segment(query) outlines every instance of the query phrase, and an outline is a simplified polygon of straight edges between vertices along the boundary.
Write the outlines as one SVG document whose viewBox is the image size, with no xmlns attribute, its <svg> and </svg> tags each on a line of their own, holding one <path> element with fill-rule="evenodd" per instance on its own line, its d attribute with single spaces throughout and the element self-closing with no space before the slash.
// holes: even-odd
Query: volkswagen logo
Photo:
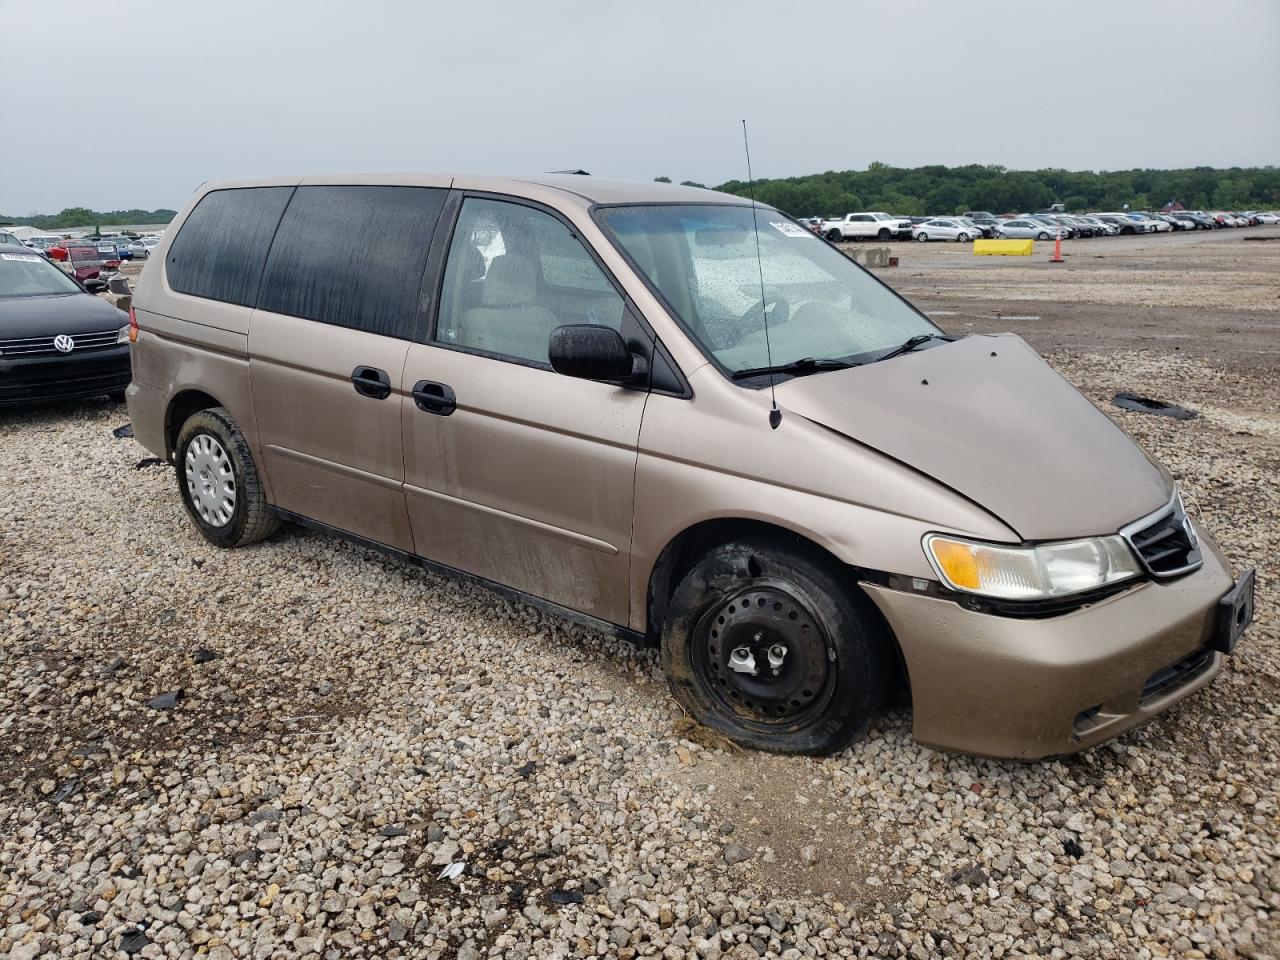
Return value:
<svg viewBox="0 0 1280 960">
<path fill-rule="evenodd" d="M 70 353 L 74 348 L 75 344 L 73 338 L 67 335 L 59 335 L 54 338 L 53 344 L 56 350 L 62 353 Z"/>
</svg>

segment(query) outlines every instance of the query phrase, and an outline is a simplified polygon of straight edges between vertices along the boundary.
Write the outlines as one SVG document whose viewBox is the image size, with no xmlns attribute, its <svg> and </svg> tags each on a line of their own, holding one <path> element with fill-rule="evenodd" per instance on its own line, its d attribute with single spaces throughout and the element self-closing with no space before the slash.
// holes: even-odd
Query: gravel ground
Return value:
<svg viewBox="0 0 1280 960">
<path fill-rule="evenodd" d="M 1235 564 L 1260 567 L 1258 620 L 1224 674 L 1208 689 L 1119 741 L 1055 763 L 1023 764 L 945 755 L 911 743 L 909 707 L 897 706 L 851 749 L 828 759 L 777 757 L 742 752 L 688 724 L 667 693 L 655 655 L 329 538 L 291 528 L 256 548 L 221 553 L 201 541 L 181 511 L 171 472 L 113 429 L 127 422 L 124 408 L 100 402 L 0 414 L 0 957 L 123 957 L 735 957 L 1275 957 L 1280 949 L 1280 641 L 1274 587 L 1280 543 L 1280 379 L 1274 365 L 1216 363 L 1170 350 L 1057 351 L 1049 359 L 1172 469 Z M 1187 422 L 1119 411 L 1107 403 L 1118 388 L 1183 402 L 1202 415 Z M 467 865 L 456 879 L 437 878 L 451 861 Z"/>
</svg>

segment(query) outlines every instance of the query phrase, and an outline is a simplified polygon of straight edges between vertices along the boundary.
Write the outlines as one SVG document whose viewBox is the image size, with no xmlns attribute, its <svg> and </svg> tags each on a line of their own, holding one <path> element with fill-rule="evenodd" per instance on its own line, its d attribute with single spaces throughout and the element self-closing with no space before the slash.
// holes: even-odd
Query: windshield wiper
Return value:
<svg viewBox="0 0 1280 960">
<path fill-rule="evenodd" d="M 872 362 L 880 362 L 912 351 L 925 343 L 935 339 L 950 342 L 955 341 L 954 337 L 942 334 L 924 334 L 911 337 L 902 344 L 875 358 Z"/>
<path fill-rule="evenodd" d="M 857 362 L 832 358 L 817 358 L 808 357 L 782 364 L 737 370 L 730 375 L 734 381 L 762 375 L 775 374 L 784 374 L 794 376 L 800 376 L 823 371 L 845 369 L 861 365 Z"/>
</svg>

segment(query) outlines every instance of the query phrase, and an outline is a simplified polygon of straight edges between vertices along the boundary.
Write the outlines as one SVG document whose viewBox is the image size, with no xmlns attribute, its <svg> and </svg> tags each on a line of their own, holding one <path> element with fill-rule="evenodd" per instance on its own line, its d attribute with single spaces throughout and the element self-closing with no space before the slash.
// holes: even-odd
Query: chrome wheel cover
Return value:
<svg viewBox="0 0 1280 960">
<path fill-rule="evenodd" d="M 217 438 L 205 433 L 198 433 L 187 446 L 184 466 L 186 481 L 192 508 L 203 521 L 213 527 L 222 527 L 230 522 L 234 514 L 236 499 L 236 486 L 234 472 L 229 457 Z"/>
</svg>

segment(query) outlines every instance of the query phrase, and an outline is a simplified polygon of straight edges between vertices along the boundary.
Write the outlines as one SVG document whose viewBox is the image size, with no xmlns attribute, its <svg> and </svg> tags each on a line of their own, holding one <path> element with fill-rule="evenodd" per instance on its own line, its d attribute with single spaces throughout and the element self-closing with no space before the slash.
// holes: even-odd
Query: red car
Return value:
<svg viewBox="0 0 1280 960">
<path fill-rule="evenodd" d="M 120 260 L 114 244 L 101 244 L 86 240 L 62 240 L 47 249 L 48 257 L 87 288 L 105 288 L 107 277 L 119 269 Z"/>
</svg>

